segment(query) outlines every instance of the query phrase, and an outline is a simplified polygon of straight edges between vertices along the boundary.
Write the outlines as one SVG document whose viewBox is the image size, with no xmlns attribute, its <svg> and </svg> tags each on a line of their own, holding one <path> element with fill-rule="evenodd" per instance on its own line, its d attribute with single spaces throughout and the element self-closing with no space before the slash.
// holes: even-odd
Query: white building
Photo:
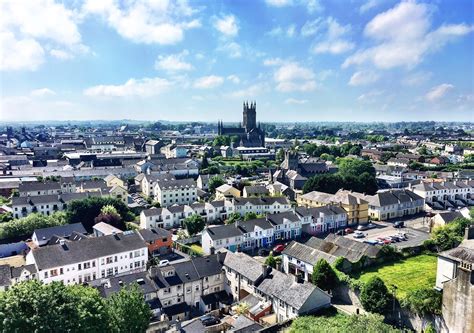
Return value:
<svg viewBox="0 0 474 333">
<path fill-rule="evenodd" d="M 467 181 L 439 182 L 423 182 L 417 185 L 410 186 L 409 189 L 423 198 L 428 205 L 436 209 L 445 209 L 451 207 L 456 207 L 461 206 L 461 207 L 474 205 L 474 181 L 471 180 Z"/>
<path fill-rule="evenodd" d="M 91 280 L 146 270 L 146 264 L 148 260 L 148 247 L 137 231 L 127 231 L 126 232 L 107 236 L 86 238 L 79 241 L 69 241 L 61 240 L 59 244 L 40 247 L 31 250 L 26 257 L 26 263 L 35 265 L 39 281 L 46 283 L 60 281 L 67 285 L 74 284 L 80 284 Z"/>
<path fill-rule="evenodd" d="M 154 199 L 160 203 L 162 207 L 167 207 L 176 204 L 180 205 L 185 204 L 190 204 L 198 200 L 197 195 L 197 189 L 196 182 L 190 178 L 185 179 L 169 180 L 165 180 L 157 182 L 154 186 L 153 192 L 154 194 Z"/>
</svg>

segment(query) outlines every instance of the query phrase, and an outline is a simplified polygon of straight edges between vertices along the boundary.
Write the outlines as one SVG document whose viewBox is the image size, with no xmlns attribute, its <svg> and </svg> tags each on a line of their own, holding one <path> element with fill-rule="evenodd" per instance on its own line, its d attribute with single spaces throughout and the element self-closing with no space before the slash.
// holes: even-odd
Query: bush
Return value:
<svg viewBox="0 0 474 333">
<path fill-rule="evenodd" d="M 369 312 L 383 314 L 387 309 L 391 300 L 391 296 L 389 293 L 387 288 L 382 280 L 378 277 L 374 276 L 363 286 L 361 291 L 360 296 L 361 303 L 365 310 Z"/>
<path fill-rule="evenodd" d="M 191 236 L 196 234 L 200 232 L 204 229 L 205 225 L 205 222 L 201 216 L 196 214 L 194 214 L 184 219 L 183 223 L 186 229 Z"/>
<path fill-rule="evenodd" d="M 62 225 L 67 224 L 66 215 L 64 212 L 56 212 L 49 216 L 37 213 L 30 214 L 26 217 L 18 219 L 3 223 L 0 226 L 0 239 L 13 238 L 29 238 L 33 234 L 34 230 L 44 228 Z"/>
<path fill-rule="evenodd" d="M 442 297 L 442 293 L 433 289 L 418 289 L 408 292 L 407 296 L 402 300 L 401 305 L 411 311 L 420 315 L 432 314 L 441 315 Z"/>
<path fill-rule="evenodd" d="M 326 260 L 320 259 L 313 268 L 312 279 L 312 283 L 318 287 L 324 290 L 332 290 L 337 286 L 338 282 L 338 278 L 336 273 Z"/>
</svg>

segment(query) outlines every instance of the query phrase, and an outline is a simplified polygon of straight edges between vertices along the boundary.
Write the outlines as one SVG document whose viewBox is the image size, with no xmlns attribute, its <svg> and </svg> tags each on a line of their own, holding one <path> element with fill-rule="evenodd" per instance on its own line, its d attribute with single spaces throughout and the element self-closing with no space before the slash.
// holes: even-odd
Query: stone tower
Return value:
<svg viewBox="0 0 474 333">
<path fill-rule="evenodd" d="M 243 126 L 246 130 L 246 132 L 250 132 L 251 130 L 256 128 L 256 102 L 251 102 L 249 106 L 248 102 L 244 102 L 243 105 Z"/>
</svg>

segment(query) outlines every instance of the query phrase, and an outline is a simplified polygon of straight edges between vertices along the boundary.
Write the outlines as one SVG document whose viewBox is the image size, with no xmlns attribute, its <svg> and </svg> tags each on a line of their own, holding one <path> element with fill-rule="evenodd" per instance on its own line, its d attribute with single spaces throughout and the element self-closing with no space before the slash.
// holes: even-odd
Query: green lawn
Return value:
<svg viewBox="0 0 474 333">
<path fill-rule="evenodd" d="M 201 255 L 205 254 L 204 253 L 204 250 L 202 248 L 199 244 L 192 244 L 191 246 L 190 244 L 191 249 L 195 251 L 197 253 Z"/>
<path fill-rule="evenodd" d="M 409 291 L 421 288 L 431 288 L 434 286 L 436 279 L 437 257 L 434 255 L 422 254 L 385 265 L 368 268 L 357 274 L 352 275 L 352 277 L 366 283 L 372 276 L 376 275 L 381 278 L 389 289 L 390 291 L 392 285 L 396 285 L 397 289 L 396 295 L 399 300 L 403 299 Z"/>
</svg>

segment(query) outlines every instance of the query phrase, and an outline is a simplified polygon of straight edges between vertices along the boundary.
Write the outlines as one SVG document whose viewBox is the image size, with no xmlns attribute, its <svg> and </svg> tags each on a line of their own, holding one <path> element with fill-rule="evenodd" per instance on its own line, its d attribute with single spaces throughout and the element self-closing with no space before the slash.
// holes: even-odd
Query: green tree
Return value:
<svg viewBox="0 0 474 333">
<path fill-rule="evenodd" d="M 244 221 L 253 220 L 251 219 L 255 219 L 259 216 L 256 213 L 252 212 L 246 212 L 244 216 Z"/>
<path fill-rule="evenodd" d="M 148 327 L 150 319 L 152 314 L 150 308 L 144 299 L 144 297 L 138 286 L 135 284 L 123 289 L 112 295 L 108 300 L 107 310 L 108 309 L 110 329 L 113 332 L 145 332 Z"/>
<path fill-rule="evenodd" d="M 361 303 L 365 310 L 369 312 L 383 314 L 387 309 L 389 305 L 391 300 L 391 296 L 386 286 L 382 280 L 377 276 L 372 276 L 367 283 L 363 286 L 361 291 L 360 296 Z"/>
<path fill-rule="evenodd" d="M 106 306 L 106 302 L 100 295 L 97 289 L 80 285 L 74 285 L 68 287 L 71 302 L 75 307 L 77 319 L 78 317 L 74 331 L 79 332 L 106 332 L 108 328 L 108 316 Z"/>
<path fill-rule="evenodd" d="M 239 213 L 235 212 L 232 212 L 228 217 L 225 222 L 225 224 L 231 224 L 238 220 L 242 219 L 242 217 Z"/>
<path fill-rule="evenodd" d="M 102 207 L 101 210 L 100 214 L 94 219 L 95 223 L 104 222 L 117 228 L 121 230 L 125 230 L 126 226 L 120 215 L 117 210 L 114 206 L 109 204 Z"/>
<path fill-rule="evenodd" d="M 339 168 L 338 172 L 342 177 L 353 176 L 358 176 L 364 174 L 362 173 L 367 173 L 375 177 L 375 169 L 370 161 L 361 160 L 350 158 L 342 158 L 338 164 Z"/>
<path fill-rule="evenodd" d="M 56 212 L 49 216 L 37 213 L 30 214 L 26 217 L 18 219 L 13 220 L 9 222 L 2 223 L 0 226 L 0 239 L 10 238 L 25 237 L 30 237 L 35 229 L 45 228 L 54 226 L 63 225 L 67 223 L 66 214 L 63 212 Z"/>
<path fill-rule="evenodd" d="M 208 188 L 209 188 L 209 192 L 214 194 L 217 187 L 221 186 L 221 185 L 225 184 L 224 180 L 219 176 L 214 176 L 209 179 Z"/>
<path fill-rule="evenodd" d="M 130 221 L 134 220 L 135 216 L 129 209 L 125 203 L 117 198 L 109 197 L 90 197 L 80 200 L 74 200 L 70 202 L 67 208 L 67 219 L 69 223 L 81 223 L 84 225 L 85 229 L 91 232 L 92 228 L 95 223 L 95 219 L 101 212 L 103 206 L 112 205 L 116 209 L 118 214 L 126 221 Z M 123 225 L 120 229 L 124 230 L 126 225 Z"/>
<path fill-rule="evenodd" d="M 276 264 L 277 264 L 275 257 L 274 258 L 273 254 L 271 254 L 266 258 L 265 263 L 265 264 L 273 268 L 276 268 Z"/>
<path fill-rule="evenodd" d="M 183 222 L 186 229 L 191 236 L 196 234 L 200 232 L 204 229 L 205 225 L 205 222 L 201 216 L 197 214 L 193 214 L 185 219 L 184 220 Z"/>
<path fill-rule="evenodd" d="M 325 259 L 319 259 L 316 264 L 313 268 L 312 279 L 312 283 L 318 287 L 324 290 L 331 290 L 335 288 L 338 283 L 338 279 L 335 271 L 334 270 Z"/>
</svg>

